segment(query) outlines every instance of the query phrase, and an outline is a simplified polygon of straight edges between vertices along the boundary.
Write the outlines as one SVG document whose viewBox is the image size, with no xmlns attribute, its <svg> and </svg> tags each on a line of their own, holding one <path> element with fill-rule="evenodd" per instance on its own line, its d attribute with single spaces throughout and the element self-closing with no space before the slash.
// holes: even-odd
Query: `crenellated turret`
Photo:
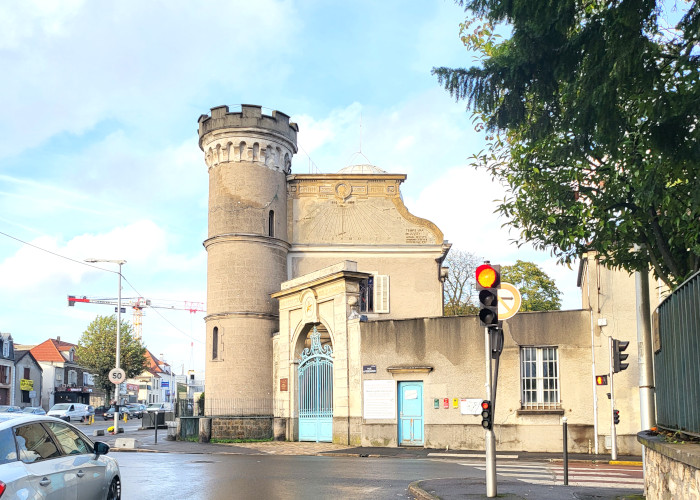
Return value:
<svg viewBox="0 0 700 500">
<path fill-rule="evenodd" d="M 289 116 L 278 111 L 272 111 L 271 115 L 262 115 L 261 106 L 251 105 L 241 105 L 241 112 L 229 112 L 229 106 L 219 106 L 211 109 L 211 115 L 201 115 L 199 119 L 199 146 L 205 153 L 205 161 L 209 168 L 223 162 L 231 162 L 250 161 L 264 165 L 269 168 L 282 171 L 287 174 L 291 172 L 291 157 L 298 151 L 296 142 L 298 127 L 296 123 L 290 123 Z"/>
</svg>

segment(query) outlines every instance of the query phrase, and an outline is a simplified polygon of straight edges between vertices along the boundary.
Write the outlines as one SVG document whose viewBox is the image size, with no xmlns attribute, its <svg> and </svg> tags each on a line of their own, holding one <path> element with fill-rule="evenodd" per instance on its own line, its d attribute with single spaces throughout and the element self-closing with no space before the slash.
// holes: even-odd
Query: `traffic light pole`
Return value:
<svg viewBox="0 0 700 500">
<path fill-rule="evenodd" d="M 496 465 L 496 454 L 495 437 L 493 428 L 485 430 L 485 450 L 486 472 L 486 494 L 487 498 L 493 498 L 497 496 Z M 491 346 L 491 338 L 490 329 L 486 326 L 485 331 L 486 391 L 486 399 L 492 403 L 492 419 L 494 416 L 493 408 L 495 407 L 495 393 L 492 393 L 492 388 L 493 380 L 491 366 L 492 353 Z"/>
<path fill-rule="evenodd" d="M 609 369 L 610 391 L 610 401 L 611 407 L 610 411 L 611 425 L 611 447 L 612 445 L 611 456 L 611 460 L 617 460 L 616 428 L 614 420 L 615 399 L 614 398 L 614 380 L 613 357 L 614 356 L 613 349 L 613 341 L 612 337 L 609 337 L 609 356 L 610 360 Z"/>
</svg>

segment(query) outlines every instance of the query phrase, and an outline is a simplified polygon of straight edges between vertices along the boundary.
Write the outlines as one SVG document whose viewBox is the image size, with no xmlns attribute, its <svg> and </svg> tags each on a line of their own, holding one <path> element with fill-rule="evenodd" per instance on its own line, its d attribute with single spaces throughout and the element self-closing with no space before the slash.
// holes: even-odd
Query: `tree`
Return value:
<svg viewBox="0 0 700 500">
<path fill-rule="evenodd" d="M 444 264 L 449 268 L 447 277 L 444 283 L 444 315 L 449 316 L 457 315 L 478 314 L 479 308 L 475 298 L 475 275 L 476 267 L 482 263 L 480 259 L 473 254 L 457 249 L 452 249 L 448 254 Z"/>
<path fill-rule="evenodd" d="M 474 156 L 474 165 L 485 168 L 505 185 L 508 191 L 497 209 L 520 233 L 519 242 L 529 241 L 537 248 L 551 250 L 561 262 L 570 263 L 588 250 L 598 251 L 604 264 L 632 272 L 651 269 L 672 288 L 700 269 L 700 55 L 700 10 L 697 1 L 686 2 L 687 9 L 675 26 L 665 26 L 667 3 L 654 0 L 577 1 L 573 0 L 460 0 L 470 16 L 460 27 L 464 44 L 479 54 L 480 63 L 468 69 L 433 68 L 433 72 L 455 98 L 466 101 L 487 133 L 488 148 Z M 511 32 L 507 40 L 499 36 L 506 21 Z"/>
<path fill-rule="evenodd" d="M 76 352 L 76 357 L 79 363 L 97 376 L 96 385 L 104 389 L 107 395 L 112 394 L 115 385 L 108 380 L 109 371 L 116 366 L 116 337 L 117 323 L 116 316 L 111 316 L 97 316 L 95 320 L 91 322 L 80 338 Z M 131 324 L 122 321 L 120 331 L 120 367 L 125 371 L 127 379 L 140 375 L 147 366 L 147 362 L 145 357 L 146 351 L 140 340 L 133 337 Z"/>
<path fill-rule="evenodd" d="M 556 286 L 555 282 L 541 269 L 535 263 L 517 260 L 515 264 L 511 266 L 503 266 L 501 270 L 501 281 L 513 284 L 520 292 L 522 298 L 521 311 L 538 311 L 559 310 L 561 307 L 561 292 Z"/>
</svg>

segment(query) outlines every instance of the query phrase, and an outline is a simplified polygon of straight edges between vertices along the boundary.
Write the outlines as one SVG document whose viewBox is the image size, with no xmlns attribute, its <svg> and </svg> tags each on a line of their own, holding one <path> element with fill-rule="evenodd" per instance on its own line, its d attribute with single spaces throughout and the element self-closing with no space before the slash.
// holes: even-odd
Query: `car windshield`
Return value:
<svg viewBox="0 0 700 500">
<path fill-rule="evenodd" d="M 50 411 L 59 410 L 65 410 L 69 409 L 71 405 L 69 404 L 57 404 L 53 406 Z"/>
<path fill-rule="evenodd" d="M 32 407 L 27 407 L 23 409 L 24 414 L 25 413 L 31 413 L 36 409 Z"/>
<path fill-rule="evenodd" d="M 148 409 L 160 409 L 162 406 L 162 404 L 158 403 L 151 403 L 153 404 L 149 404 Z"/>
</svg>

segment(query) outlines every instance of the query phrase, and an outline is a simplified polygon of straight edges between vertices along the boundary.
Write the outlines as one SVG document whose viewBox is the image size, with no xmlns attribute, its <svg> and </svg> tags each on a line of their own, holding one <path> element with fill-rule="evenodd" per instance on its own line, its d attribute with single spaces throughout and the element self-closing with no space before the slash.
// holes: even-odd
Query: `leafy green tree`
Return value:
<svg viewBox="0 0 700 500">
<path fill-rule="evenodd" d="M 522 298 L 521 311 L 538 311 L 559 310 L 561 307 L 561 292 L 556 286 L 555 282 L 540 268 L 535 263 L 517 260 L 515 264 L 511 266 L 503 266 L 501 269 L 501 281 L 513 284 L 519 291 Z"/>
<path fill-rule="evenodd" d="M 464 44 L 478 54 L 479 63 L 467 69 L 433 68 L 433 72 L 455 98 L 466 101 L 487 134 L 488 148 L 473 156 L 474 164 L 485 168 L 505 185 L 508 190 L 498 210 L 520 232 L 519 241 L 530 241 L 536 248 L 549 249 L 563 262 L 570 263 L 587 250 L 596 250 L 604 264 L 632 272 L 652 269 L 667 285 L 674 287 L 700 268 L 700 51 L 700 10 L 697 1 L 681 2 L 686 9 L 675 26 L 666 24 L 677 4 L 652 0 L 579 1 L 575 0 L 460 0 L 469 16 L 460 28 Z"/>
<path fill-rule="evenodd" d="M 477 266 L 482 263 L 480 259 L 473 254 L 468 252 L 456 249 L 452 249 L 443 263 L 449 268 L 447 277 L 444 282 L 443 288 L 444 306 L 444 316 L 478 314 L 479 309 L 475 295 L 475 271 Z"/>
<path fill-rule="evenodd" d="M 116 337 L 117 323 L 116 316 L 97 316 L 95 320 L 91 322 L 83 333 L 76 349 L 76 358 L 80 364 L 96 375 L 96 385 L 104 389 L 107 395 L 114 393 L 114 384 L 108 380 L 109 371 L 116 366 Z M 125 371 L 127 379 L 140 375 L 147 366 L 145 355 L 146 351 L 140 340 L 133 337 L 131 324 L 122 321 L 120 331 L 120 367 Z"/>
</svg>

